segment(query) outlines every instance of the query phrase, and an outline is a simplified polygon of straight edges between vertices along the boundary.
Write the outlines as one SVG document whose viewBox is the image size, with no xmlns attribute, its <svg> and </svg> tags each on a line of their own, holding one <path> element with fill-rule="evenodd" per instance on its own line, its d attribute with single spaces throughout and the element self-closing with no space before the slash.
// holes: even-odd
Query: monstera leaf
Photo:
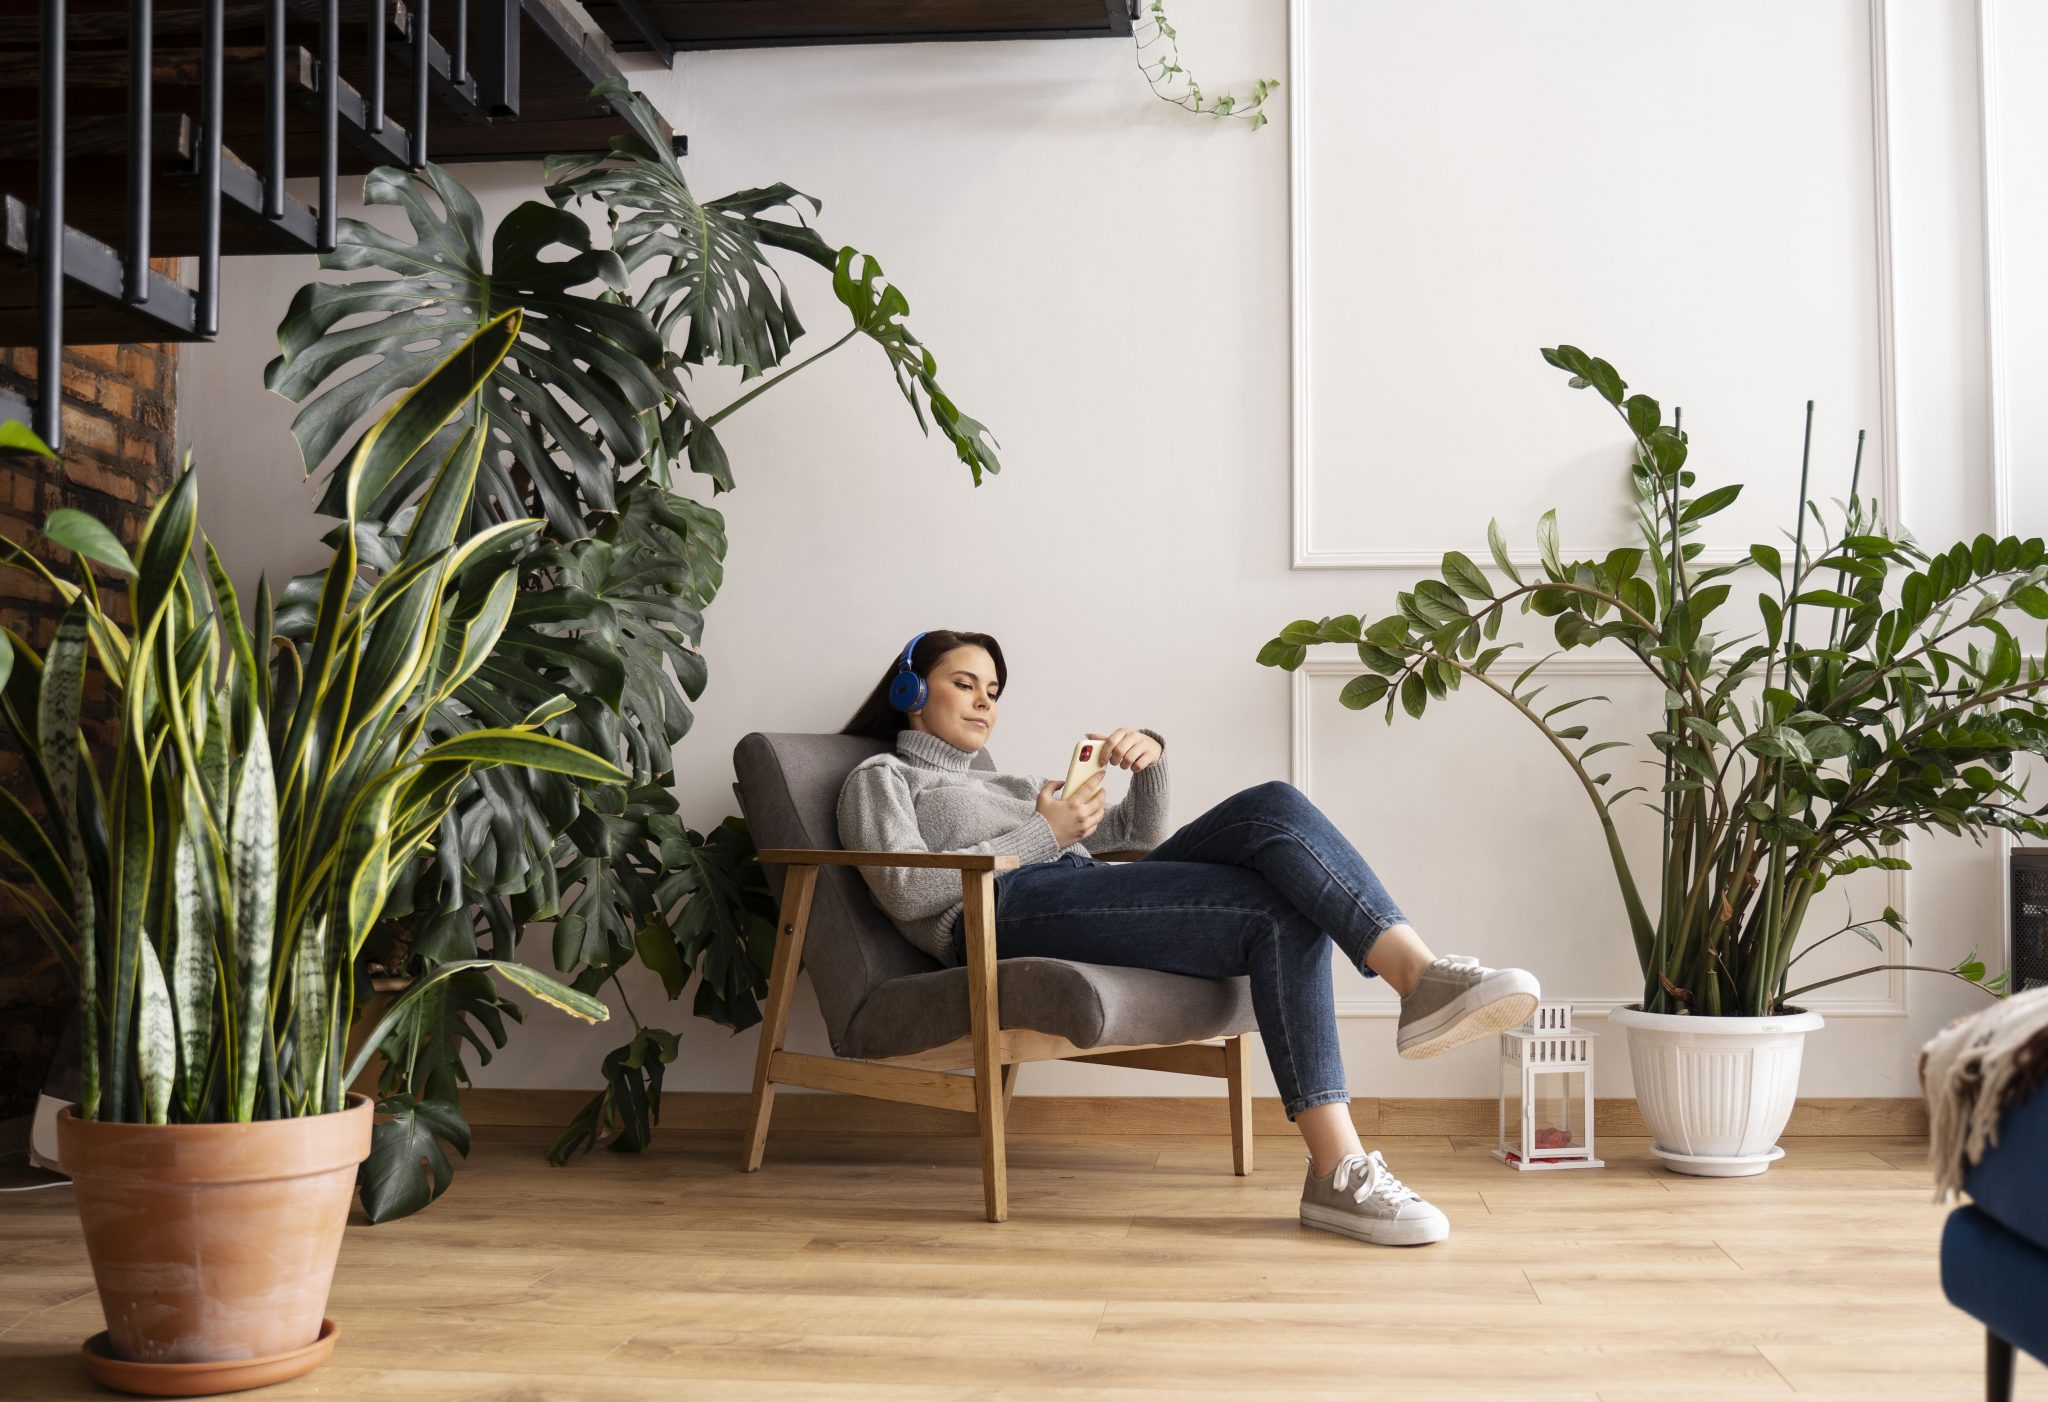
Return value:
<svg viewBox="0 0 2048 1402">
<path fill-rule="evenodd" d="M 601 1064 L 607 1087 L 587 1103 L 549 1147 L 548 1160 L 559 1167 L 580 1151 L 591 1147 L 608 1135 L 613 1152 L 637 1152 L 648 1145 L 659 1116 L 659 1099 L 666 1066 L 674 1061 L 679 1049 L 679 1037 L 660 1028 L 641 1028 L 631 1042 L 608 1053 Z"/>
<path fill-rule="evenodd" d="M 704 204 L 697 202 L 644 100 L 614 79 L 598 85 L 592 99 L 606 101 L 630 129 L 611 140 L 609 153 L 551 157 L 543 170 L 551 198 L 564 205 L 585 197 L 602 203 L 614 227 L 613 246 L 630 271 L 654 261 L 664 267 L 637 299 L 653 319 L 662 342 L 682 363 L 735 365 L 749 379 L 780 363 L 804 330 L 780 276 L 764 257 L 763 245 L 792 248 L 829 264 L 832 249 L 808 226 L 764 217 L 776 208 L 798 213 L 800 200 L 817 213 L 821 203 L 783 184 L 747 190 Z"/>
<path fill-rule="evenodd" d="M 792 251 L 833 272 L 834 293 L 853 316 L 853 330 L 809 359 L 828 353 L 860 333 L 887 352 L 899 388 L 927 435 L 935 424 L 980 485 L 983 473 L 1001 470 L 994 441 L 984 425 L 962 414 L 936 382 L 937 360 L 900 321 L 910 308 L 901 290 L 880 280 L 880 263 L 852 248 L 835 248 L 801 221 L 799 201 L 820 213 L 822 203 L 783 184 L 745 190 L 704 204 L 695 200 L 644 99 L 611 81 L 593 92 L 626 121 L 632 133 L 613 138 L 609 154 L 554 157 L 547 164 L 550 196 L 565 205 L 584 197 L 603 203 L 614 225 L 614 245 L 630 270 L 652 263 L 663 268 L 638 298 L 682 366 L 715 362 L 740 367 L 743 382 L 784 364 L 793 341 L 803 333 L 783 282 L 765 260 L 764 247 Z M 692 470 L 710 476 L 720 491 L 733 488 L 728 459 L 714 432 L 715 423 L 768 385 L 762 385 L 707 419 L 697 416 L 673 367 L 664 372 L 668 406 L 651 432 L 661 445 L 661 463 L 686 454 Z M 767 216 L 780 208 L 798 215 L 796 223 Z M 928 422 L 919 393 L 932 409 Z"/>
<path fill-rule="evenodd" d="M 500 222 L 486 250 L 482 213 L 470 193 L 444 170 L 430 164 L 419 174 L 379 167 L 364 182 L 366 203 L 400 207 L 412 225 L 411 240 L 355 220 L 340 220 L 337 248 L 320 259 L 329 270 L 380 269 L 396 277 L 310 284 L 300 290 L 279 330 L 282 353 L 266 368 L 267 387 L 304 404 L 292 425 L 309 473 L 323 463 L 375 403 L 417 382 L 455 345 L 510 306 L 525 308 L 524 330 L 479 397 L 500 451 L 487 452 L 475 497 L 506 515 L 521 515 L 529 495 L 556 534 L 570 539 L 584 532 L 584 510 L 613 507 L 617 462 L 636 462 L 649 448 L 641 415 L 661 405 L 661 345 L 647 317 L 629 302 L 612 296 L 626 287 L 627 268 L 616 252 L 592 247 L 590 229 L 579 216 L 548 204 L 526 201 Z M 387 517 L 415 495 L 442 455 L 429 450 L 361 506 L 366 517 Z M 530 493 L 509 474 L 499 452 L 508 452 Z M 451 443 L 470 417 L 466 411 L 444 433 Z M 340 514 L 332 486 L 321 510 Z"/>
<path fill-rule="evenodd" d="M 661 845 L 667 873 L 658 890 L 657 920 L 679 949 L 681 965 L 700 975 L 692 1012 L 738 1032 L 760 1021 L 759 1000 L 767 989 L 777 911 L 744 819 L 730 816 L 707 835 L 688 830 L 673 814 L 651 820 L 649 829 Z"/>
<path fill-rule="evenodd" d="M 846 247 L 837 254 L 832 281 L 836 297 L 852 312 L 856 329 L 877 343 L 887 352 L 899 389 L 928 435 L 930 430 L 917 396 L 920 388 L 931 406 L 931 421 L 952 444 L 960 461 L 968 466 L 978 487 L 983 473 L 1000 471 L 993 439 L 984 425 L 961 413 L 936 382 L 936 359 L 898 319 L 908 313 L 908 301 L 896 286 L 881 281 L 882 267 L 873 257 Z"/>
</svg>

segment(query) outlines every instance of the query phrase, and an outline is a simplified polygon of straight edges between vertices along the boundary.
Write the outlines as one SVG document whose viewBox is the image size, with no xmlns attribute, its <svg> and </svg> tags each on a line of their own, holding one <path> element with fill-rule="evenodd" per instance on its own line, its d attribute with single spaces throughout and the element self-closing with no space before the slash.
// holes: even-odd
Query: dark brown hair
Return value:
<svg viewBox="0 0 2048 1402">
<path fill-rule="evenodd" d="M 888 694 L 902 656 L 900 649 L 877 685 L 839 733 L 861 736 L 892 743 L 898 732 L 909 727 L 907 714 L 897 710 L 889 703 Z M 994 661 L 998 691 L 1007 692 L 1007 668 L 1000 644 L 989 634 L 940 629 L 928 631 L 916 644 L 911 657 L 913 669 L 929 683 L 930 674 L 942 656 L 958 647 L 973 645 L 985 649 Z"/>
</svg>

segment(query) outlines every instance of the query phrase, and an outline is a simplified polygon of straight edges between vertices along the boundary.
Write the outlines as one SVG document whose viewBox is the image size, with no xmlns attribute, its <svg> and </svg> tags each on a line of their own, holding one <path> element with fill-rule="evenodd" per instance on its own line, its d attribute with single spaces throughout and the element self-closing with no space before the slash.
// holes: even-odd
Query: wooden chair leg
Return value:
<svg viewBox="0 0 2048 1402">
<path fill-rule="evenodd" d="M 1006 1120 L 1014 1095 L 1020 1063 L 1009 1063 L 1003 1067 L 1003 1095 L 1002 1100 Z"/>
<path fill-rule="evenodd" d="M 1237 1176 L 1249 1176 L 1253 1170 L 1252 1095 L 1248 1061 L 1248 1038 L 1243 1034 L 1225 1039 L 1224 1044 L 1234 1169 Z"/>
<path fill-rule="evenodd" d="M 1005 1143 L 1006 1079 L 1000 1053 L 1000 1021 L 994 928 L 993 872 L 962 871 L 963 905 L 960 930 L 966 945 L 970 1009 L 970 1026 L 974 1052 L 976 1109 L 979 1129 L 986 1218 L 993 1223 L 1007 1220 L 1006 1148 Z"/>
<path fill-rule="evenodd" d="M 785 871 L 776 947 L 762 1023 L 750 1104 L 749 1127 L 742 1146 L 742 1171 L 757 1171 L 761 1165 L 774 1096 L 774 1085 L 768 1080 L 771 1058 L 782 1046 L 799 971 L 803 944 L 818 868 L 814 866 L 790 866 Z"/>
</svg>

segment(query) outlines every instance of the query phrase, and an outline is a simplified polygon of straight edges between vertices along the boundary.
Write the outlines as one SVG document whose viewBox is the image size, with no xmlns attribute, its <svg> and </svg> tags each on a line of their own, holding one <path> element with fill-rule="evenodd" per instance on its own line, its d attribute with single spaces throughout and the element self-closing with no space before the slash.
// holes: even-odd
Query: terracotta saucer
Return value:
<svg viewBox="0 0 2048 1402">
<path fill-rule="evenodd" d="M 301 1348 L 266 1357 L 206 1362 L 165 1363 L 135 1362 L 113 1357 L 106 1330 L 89 1338 L 80 1348 L 90 1374 L 100 1384 L 120 1391 L 147 1396 L 172 1397 L 203 1396 L 262 1387 L 303 1375 L 326 1361 L 332 1352 L 340 1329 L 332 1319 L 323 1319 L 317 1339 Z"/>
</svg>

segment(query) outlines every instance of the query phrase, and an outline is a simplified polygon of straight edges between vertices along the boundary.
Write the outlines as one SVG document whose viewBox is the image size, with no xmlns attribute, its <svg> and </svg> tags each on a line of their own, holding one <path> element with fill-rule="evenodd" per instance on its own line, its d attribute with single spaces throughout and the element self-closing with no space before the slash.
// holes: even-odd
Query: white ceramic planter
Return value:
<svg viewBox="0 0 2048 1402">
<path fill-rule="evenodd" d="M 1653 1139 L 1652 1150 L 1674 1171 L 1699 1176 L 1746 1176 L 1763 1173 L 1784 1151 L 1777 1143 L 1795 1104 L 1804 1038 L 1825 1025 L 1820 1015 L 1802 1009 L 1771 1017 L 1715 1017 L 1645 1013 L 1632 1005 L 1609 1013 L 1609 1024 L 1625 1028 L 1637 1101 Z"/>
</svg>

